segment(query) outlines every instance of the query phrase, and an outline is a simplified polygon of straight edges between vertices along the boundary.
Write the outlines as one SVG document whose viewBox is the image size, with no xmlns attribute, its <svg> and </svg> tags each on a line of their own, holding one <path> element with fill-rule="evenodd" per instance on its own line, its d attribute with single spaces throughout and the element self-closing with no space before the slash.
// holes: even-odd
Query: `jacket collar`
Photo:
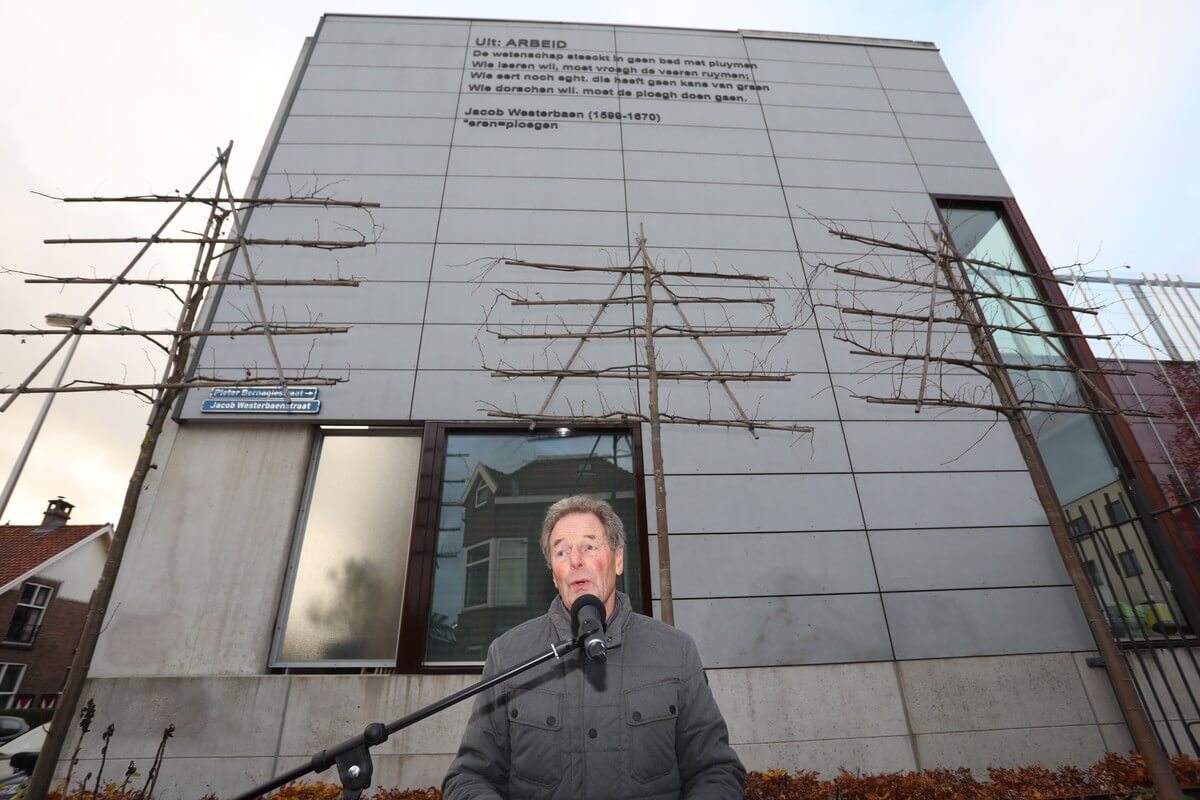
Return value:
<svg viewBox="0 0 1200 800">
<path fill-rule="evenodd" d="M 606 644 L 608 648 L 620 647 L 624 631 L 631 617 L 631 604 L 627 595 L 621 592 L 616 592 L 616 605 L 612 621 L 606 625 Z M 558 639 L 562 640 L 574 637 L 570 617 L 568 611 L 565 607 L 560 596 L 556 596 L 551 604 L 548 614 Z"/>
</svg>

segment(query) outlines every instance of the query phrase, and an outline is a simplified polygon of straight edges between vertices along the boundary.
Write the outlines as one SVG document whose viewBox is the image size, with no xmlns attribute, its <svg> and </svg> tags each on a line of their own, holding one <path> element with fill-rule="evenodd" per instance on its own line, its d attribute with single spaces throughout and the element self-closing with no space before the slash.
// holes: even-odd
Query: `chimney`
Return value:
<svg viewBox="0 0 1200 800">
<path fill-rule="evenodd" d="M 33 532 L 37 533 L 48 533 L 63 527 L 67 522 L 74 506 L 60 496 L 56 499 L 50 500 L 44 514 L 42 525 Z"/>
</svg>

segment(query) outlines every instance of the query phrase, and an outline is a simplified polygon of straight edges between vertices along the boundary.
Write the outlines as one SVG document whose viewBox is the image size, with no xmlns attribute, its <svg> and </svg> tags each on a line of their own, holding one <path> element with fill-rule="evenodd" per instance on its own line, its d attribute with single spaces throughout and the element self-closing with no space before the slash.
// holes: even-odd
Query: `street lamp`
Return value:
<svg viewBox="0 0 1200 800">
<path fill-rule="evenodd" d="M 91 325 L 91 319 L 79 316 L 57 313 L 52 313 L 45 316 L 45 321 L 48 326 L 74 329 L 71 334 L 72 342 L 54 381 L 52 391 L 48 392 L 26 440 L 15 462 L 11 473 L 0 496 L 0 520 L 3 515 L 46 416 L 55 398 L 57 390 L 60 386 L 66 371 L 81 338 L 82 329 Z"/>
</svg>

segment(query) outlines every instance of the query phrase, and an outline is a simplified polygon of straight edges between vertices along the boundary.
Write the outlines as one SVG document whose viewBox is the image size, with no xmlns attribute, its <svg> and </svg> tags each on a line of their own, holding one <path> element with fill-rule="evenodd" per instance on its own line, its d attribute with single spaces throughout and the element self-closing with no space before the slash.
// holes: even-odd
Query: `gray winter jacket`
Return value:
<svg viewBox="0 0 1200 800">
<path fill-rule="evenodd" d="M 618 592 L 617 610 L 607 629 L 608 659 L 604 664 L 592 663 L 578 650 L 544 663 L 478 695 L 458 752 L 442 785 L 444 800 L 567 798 L 742 799 L 745 770 L 728 742 L 727 727 L 711 693 L 694 643 L 688 634 L 632 611 L 628 597 Z M 549 643 L 571 638 L 571 624 L 560 598 L 555 599 L 547 614 L 517 626 L 495 640 L 489 650 L 483 676 L 491 676 L 549 650 Z"/>
</svg>

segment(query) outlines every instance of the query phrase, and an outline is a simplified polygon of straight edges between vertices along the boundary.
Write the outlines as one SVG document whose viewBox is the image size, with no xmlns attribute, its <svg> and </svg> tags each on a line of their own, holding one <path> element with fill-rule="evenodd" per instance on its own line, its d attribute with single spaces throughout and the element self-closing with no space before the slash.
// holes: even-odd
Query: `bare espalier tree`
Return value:
<svg viewBox="0 0 1200 800">
<path fill-rule="evenodd" d="M 781 322 L 774 310 L 776 299 L 766 292 L 773 280 L 767 276 L 730 272 L 672 269 L 656 264 L 649 251 L 644 231 L 639 231 L 636 250 L 627 265 L 592 266 L 534 262 L 512 259 L 492 263 L 541 271 L 612 276 L 612 285 L 605 298 L 535 298 L 500 290 L 497 299 L 518 308 L 545 307 L 596 307 L 588 325 L 574 330 L 570 325 L 547 324 L 533 332 L 514 326 L 485 322 L 485 329 L 502 342 L 522 340 L 576 342 L 565 362 L 538 367 L 516 367 L 503 362 L 484 367 L 495 377 L 553 379 L 547 394 L 537 410 L 503 409 L 487 402 L 483 409 L 490 417 L 527 421 L 531 429 L 539 424 L 554 425 L 637 421 L 649 424 L 654 488 L 662 620 L 674 625 L 666 496 L 661 439 L 662 424 L 702 425 L 744 429 L 758 439 L 758 431 L 769 430 L 810 435 L 812 427 L 760 418 L 738 400 L 731 383 L 787 382 L 795 372 L 768 370 L 763 359 L 756 357 L 750 368 L 736 369 L 720 364 L 705 340 L 719 338 L 778 341 L 796 327 L 793 320 Z M 569 401 L 567 414 L 549 414 L 548 409 L 565 380 L 645 382 L 647 393 L 646 409 L 612 407 L 601 392 L 598 396 L 599 407 L 590 411 L 582 404 L 576 409 Z M 672 414 L 661 398 L 660 381 L 716 384 L 729 403 L 730 417 Z M 606 340 L 635 341 L 643 358 L 634 364 L 592 365 L 582 354 L 587 343 Z M 727 312 L 719 322 L 695 324 L 685 308 L 694 306 L 723 308 L 741 303 L 764 309 L 759 323 L 735 325 Z M 702 367 L 666 368 L 655 345 L 663 340 L 682 339 L 694 341 Z M 724 295 L 698 292 L 697 281 L 740 284 L 751 291 Z M 622 312 L 625 323 L 599 327 L 606 311 Z M 655 314 L 661 309 L 671 316 L 667 321 Z M 640 312 L 641 321 L 628 324 Z"/>
<path fill-rule="evenodd" d="M 840 225 L 822 220 L 830 235 L 863 246 L 867 254 L 839 262 L 817 261 L 809 265 L 837 276 L 832 302 L 819 304 L 835 309 L 841 319 L 834 337 L 850 345 L 850 354 L 872 359 L 861 373 L 877 386 L 891 378 L 891 392 L 852 391 L 852 396 L 867 403 L 908 406 L 918 413 L 924 410 L 968 409 L 992 412 L 1009 423 L 1045 514 L 1056 546 L 1099 651 L 1130 732 L 1160 799 L 1184 797 L 1142 702 L 1126 659 L 1118 646 L 1096 592 L 1090 585 L 1048 470 L 1039 451 L 1030 418 L 1058 414 L 1153 416 L 1147 412 L 1121 406 L 1108 392 L 1099 376 L 1131 374 L 1123 371 L 1090 369 L 1080 366 L 1064 341 L 1071 338 L 1104 339 L 1108 336 L 1061 331 L 1053 322 L 1057 314 L 1096 314 L 1095 310 L 1049 301 L 1043 283 L 1072 283 L 1010 264 L 963 256 L 942 226 L 930 226 L 923 238 L 914 229 L 909 243 L 852 232 Z"/>
<path fill-rule="evenodd" d="M 268 396 L 281 398 L 290 410 L 300 387 L 330 386 L 345 380 L 308 369 L 290 370 L 284 367 L 276 343 L 277 337 L 332 335 L 348 332 L 349 327 L 277 321 L 269 311 L 262 289 L 305 286 L 356 287 L 359 281 L 341 278 L 291 280 L 258 278 L 257 248 L 303 248 L 337 250 L 373 245 L 380 234 L 369 212 L 377 203 L 332 200 L 308 194 L 276 198 L 237 196 L 226 172 L 233 145 L 229 143 L 185 194 L 112 197 L 55 197 L 65 203 L 155 203 L 170 209 L 158 228 L 149 236 L 119 238 L 67 238 L 46 240 L 47 244 L 91 245 L 136 244 L 140 247 L 124 267 L 109 277 L 52 277 L 7 268 L 6 275 L 26 275 L 28 283 L 64 285 L 99 285 L 103 288 L 70 329 L 0 330 L 0 335 L 57 338 L 55 345 L 18 386 L 0 388 L 0 412 L 8 409 L 21 395 L 93 392 L 132 392 L 148 402 L 152 408 L 98 585 L 92 598 L 79 643 L 27 793 L 29 800 L 41 800 L 47 792 L 86 679 L 158 439 L 172 407 L 185 389 L 263 387 Z M 162 352 L 165 363 L 160 378 L 147 382 L 77 379 L 57 387 L 37 387 L 33 382 L 68 342 L 84 336 L 136 336 L 149 341 Z M 345 207 L 363 215 L 362 230 L 343 230 L 344 238 L 254 238 L 246 235 L 249 214 L 255 209 L 272 206 Z M 119 288 L 157 288 L 171 293 L 180 305 L 176 323 L 170 328 L 92 327 L 93 315 L 101 312 Z M 209 337 L 248 337 L 262 337 L 271 356 L 271 366 L 263 370 L 246 368 L 238 377 L 202 373 L 196 360 L 197 342 Z M 135 271 L 155 245 L 186 245 L 196 249 L 189 277 L 176 279 L 140 278 Z M 252 300 L 244 325 L 206 328 L 201 311 L 214 300 L 212 293 L 228 286 L 249 288 Z M 209 209 L 202 232 L 176 231 L 181 213 L 198 206 Z"/>
</svg>

